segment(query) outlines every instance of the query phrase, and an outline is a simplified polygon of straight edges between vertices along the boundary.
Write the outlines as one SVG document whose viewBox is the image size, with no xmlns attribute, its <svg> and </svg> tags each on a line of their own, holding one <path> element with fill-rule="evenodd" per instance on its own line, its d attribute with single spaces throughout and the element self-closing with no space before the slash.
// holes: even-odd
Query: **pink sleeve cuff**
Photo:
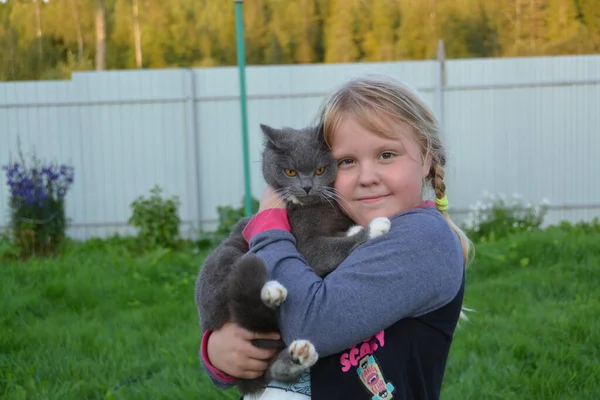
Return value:
<svg viewBox="0 0 600 400">
<path fill-rule="evenodd" d="M 274 208 L 270 209 L 267 209 L 260 212 L 252 218 L 243 231 L 242 234 L 248 243 L 249 243 L 253 236 L 265 231 L 275 229 L 284 230 L 290 233 L 291 229 L 289 222 L 286 209 Z"/>
<path fill-rule="evenodd" d="M 212 333 L 212 330 L 206 330 L 202 337 L 201 346 L 201 356 L 202 360 L 211 374 L 217 379 L 225 383 L 232 383 L 236 381 L 235 378 L 219 370 L 212 365 L 209 359 L 207 349 L 208 341 L 209 337 Z"/>
</svg>

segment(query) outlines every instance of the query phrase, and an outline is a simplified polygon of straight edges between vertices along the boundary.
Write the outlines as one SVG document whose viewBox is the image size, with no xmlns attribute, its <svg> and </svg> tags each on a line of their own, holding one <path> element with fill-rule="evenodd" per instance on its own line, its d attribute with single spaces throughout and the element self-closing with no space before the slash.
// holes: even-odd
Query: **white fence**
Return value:
<svg viewBox="0 0 600 400">
<path fill-rule="evenodd" d="M 600 55 L 595 56 L 451 60 L 443 64 L 436 61 L 288 66 L 255 66 L 247 68 L 247 83 L 252 192 L 258 198 L 264 187 L 260 169 L 261 137 L 258 124 L 302 126 L 312 121 L 325 93 L 349 77 L 370 73 L 384 73 L 404 81 L 419 90 L 440 116 L 448 149 L 447 187 L 453 213 L 459 217 L 487 191 L 491 193 L 519 193 L 526 200 L 536 202 L 546 197 L 553 203 L 547 222 L 589 220 L 600 213 Z M 236 67 L 220 68 L 75 73 L 70 81 L 0 83 L 0 165 L 17 156 L 17 136 L 26 154 L 33 150 L 44 160 L 69 163 L 75 167 L 75 183 L 67 199 L 67 212 L 72 221 L 68 235 L 79 239 L 133 231 L 126 224 L 131 212 L 129 205 L 138 195 L 145 195 L 157 183 L 167 194 L 180 196 L 184 234 L 215 228 L 217 205 L 241 206 L 244 190 L 238 76 Z M 8 188 L 0 184 L 0 227 L 8 223 Z"/>
</svg>

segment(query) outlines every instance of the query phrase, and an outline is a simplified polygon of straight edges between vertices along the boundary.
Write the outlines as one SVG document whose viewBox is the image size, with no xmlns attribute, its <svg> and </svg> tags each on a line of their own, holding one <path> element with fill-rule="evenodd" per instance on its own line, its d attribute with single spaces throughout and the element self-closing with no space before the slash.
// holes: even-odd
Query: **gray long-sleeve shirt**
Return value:
<svg viewBox="0 0 600 400">
<path fill-rule="evenodd" d="M 451 301 L 460 289 L 464 270 L 462 249 L 458 237 L 451 229 L 440 212 L 434 207 L 424 207 L 403 212 L 391 218 L 392 225 L 389 232 L 364 244 L 351 253 L 339 267 L 323 279 L 316 275 L 295 247 L 295 239 L 291 233 L 280 230 L 272 230 L 259 233 L 251 239 L 250 250 L 260 256 L 266 263 L 270 279 L 276 280 L 288 289 L 288 297 L 278 309 L 279 325 L 284 342 L 289 345 L 293 340 L 304 339 L 312 342 L 320 356 L 335 354 L 377 333 L 403 318 L 420 316 L 445 305 Z"/>
</svg>

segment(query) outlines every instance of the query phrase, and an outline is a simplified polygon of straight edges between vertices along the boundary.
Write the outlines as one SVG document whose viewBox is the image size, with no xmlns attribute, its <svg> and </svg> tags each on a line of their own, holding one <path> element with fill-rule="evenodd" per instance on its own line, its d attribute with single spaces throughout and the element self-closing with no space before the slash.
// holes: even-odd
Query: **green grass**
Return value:
<svg viewBox="0 0 600 400">
<path fill-rule="evenodd" d="M 236 389 L 224 392 L 214 388 L 199 365 L 198 350 L 200 338 L 193 296 L 194 281 L 204 253 L 157 251 L 142 257 L 135 257 L 123 246 L 113 243 L 94 241 L 72 246 L 58 259 L 0 263 L 0 399 L 237 399 Z M 457 332 L 450 356 L 442 395 L 445 399 L 593 399 L 600 392 L 600 290 L 600 233 L 552 228 L 543 232 L 532 232 L 477 246 L 477 259 L 468 271 L 466 306 L 477 309 Z"/>
<path fill-rule="evenodd" d="M 479 245 L 476 263 L 469 269 L 466 305 L 478 310 L 470 315 L 472 321 L 462 324 L 455 336 L 443 390 L 444 399 L 597 399 L 600 392 L 600 301 L 600 232 L 591 233 L 575 230 L 568 231 L 552 228 L 544 232 L 530 232 L 491 244 Z"/>
<path fill-rule="evenodd" d="M 75 247 L 61 259 L 0 265 L 0 399 L 205 399 L 236 398 L 237 390 L 222 392 L 214 387 L 199 365 L 199 350 L 200 334 L 193 293 L 194 281 L 204 254 L 158 252 L 133 259 L 125 247 L 97 244 Z M 137 378 L 141 381 L 126 382 Z"/>
</svg>

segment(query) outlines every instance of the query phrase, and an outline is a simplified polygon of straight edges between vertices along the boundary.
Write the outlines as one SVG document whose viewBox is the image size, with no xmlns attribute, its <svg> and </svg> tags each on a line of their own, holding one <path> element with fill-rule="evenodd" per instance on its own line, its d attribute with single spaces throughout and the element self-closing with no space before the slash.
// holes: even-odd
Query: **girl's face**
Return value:
<svg viewBox="0 0 600 400">
<path fill-rule="evenodd" d="M 330 142 L 333 155 L 337 159 L 339 165 L 334 187 L 342 198 L 340 202 L 348 216 L 360 225 L 365 226 L 376 217 L 391 217 L 399 213 L 415 207 L 422 203 L 422 184 L 429 171 L 431 163 L 429 159 L 423 162 L 420 147 L 415 138 L 413 128 L 405 123 L 395 124 L 395 135 L 393 139 L 384 137 L 365 128 L 351 115 L 346 114 L 342 120 Z"/>
</svg>

